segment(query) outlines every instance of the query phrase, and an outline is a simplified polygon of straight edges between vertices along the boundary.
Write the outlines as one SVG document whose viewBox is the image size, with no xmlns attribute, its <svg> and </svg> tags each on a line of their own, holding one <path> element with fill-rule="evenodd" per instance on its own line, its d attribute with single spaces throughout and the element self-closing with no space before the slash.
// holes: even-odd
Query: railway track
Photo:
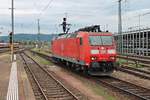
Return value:
<svg viewBox="0 0 150 100">
<path fill-rule="evenodd" d="M 145 88 L 134 84 L 132 83 L 127 82 L 113 77 L 109 77 L 101 78 L 97 77 L 97 78 L 94 77 L 94 81 L 101 83 L 102 83 L 109 86 L 124 92 L 127 94 L 129 94 L 141 100 L 150 100 L 150 89 Z M 47 60 L 48 60 L 52 59 L 50 57 L 43 54 L 38 53 L 34 52 L 35 53 L 44 58 Z M 93 77 L 91 78 L 88 79 L 93 79 Z M 143 72 L 144 74 L 144 71 L 140 71 Z M 148 72 L 147 74 L 149 74 Z"/>
<path fill-rule="evenodd" d="M 96 78 L 95 80 L 100 83 L 102 83 L 109 86 L 122 91 L 128 94 L 135 96 L 137 99 L 142 100 L 150 100 L 150 89 L 149 89 L 142 87 L 136 85 L 122 80 L 112 77 L 106 77 L 102 79 L 100 79 Z"/>
<path fill-rule="evenodd" d="M 143 56 L 145 57 L 139 56 L 133 56 L 125 55 L 127 56 L 122 55 L 118 55 L 117 58 L 119 58 L 127 60 L 134 61 L 134 62 L 139 64 L 144 65 L 147 67 L 149 67 L 150 61 L 150 57 Z"/>
<path fill-rule="evenodd" d="M 123 55 L 125 56 L 138 58 L 145 59 L 150 59 L 150 56 L 144 56 L 132 55 Z"/>
<path fill-rule="evenodd" d="M 28 80 L 29 79 L 32 86 L 32 87 L 36 100 L 46 100 L 47 99 L 43 91 L 38 82 L 33 73 L 32 73 L 30 68 L 26 67 L 24 67 L 28 76 Z M 28 66 L 26 61 L 25 60 L 25 59 L 21 53 L 20 55 L 24 62 L 26 66 Z"/>
<path fill-rule="evenodd" d="M 7 48 L 0 48 L 0 54 L 4 53 L 8 53 L 7 52 L 9 53 L 11 50 Z M 23 51 L 23 48 L 17 48 L 19 49 L 14 49 L 14 53 L 20 52 Z"/>
<path fill-rule="evenodd" d="M 115 68 L 120 71 L 134 75 L 139 77 L 142 78 L 150 80 L 150 72 L 148 71 L 141 70 L 139 69 L 126 66 L 122 66 Z"/>
<path fill-rule="evenodd" d="M 26 68 L 25 68 L 28 74 L 32 81 L 31 80 L 31 85 L 32 83 L 34 93 L 37 100 L 56 100 L 54 99 L 59 100 L 78 100 L 80 99 L 69 90 L 59 81 L 50 73 L 42 67 L 36 62 L 34 60 L 24 53 L 21 54 L 21 55 L 23 59 L 25 64 L 26 64 Z"/>
<path fill-rule="evenodd" d="M 150 72 L 142 70 L 129 67 L 125 67 L 121 66 L 122 67 L 116 67 L 117 70 L 130 74 L 138 76 L 138 77 L 150 80 Z M 35 53 L 37 54 L 43 58 L 45 58 L 47 60 L 51 60 L 52 61 L 51 57 L 49 56 L 47 56 L 43 54 L 32 51 L 30 52 Z M 53 62 L 54 62 L 54 61 L 53 60 Z"/>
<path fill-rule="evenodd" d="M 3 53 L 10 51 L 9 49 L 1 48 L 0 49 L 0 54 Z"/>
</svg>

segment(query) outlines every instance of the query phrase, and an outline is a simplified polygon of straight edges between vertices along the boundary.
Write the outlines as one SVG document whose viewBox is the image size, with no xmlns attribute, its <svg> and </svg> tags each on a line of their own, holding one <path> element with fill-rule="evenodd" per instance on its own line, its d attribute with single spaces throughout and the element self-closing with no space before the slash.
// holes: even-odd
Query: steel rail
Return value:
<svg viewBox="0 0 150 100">
<path fill-rule="evenodd" d="M 106 85 L 108 85 L 112 87 L 120 90 L 128 94 L 130 94 L 142 100 L 150 100 L 150 89 L 145 88 L 131 83 L 121 80 L 117 78 L 115 78 L 111 76 L 105 79 L 100 79 L 96 78 L 95 80 L 98 82 L 102 83 Z"/>
<path fill-rule="evenodd" d="M 127 56 L 125 57 L 129 56 L 127 57 L 133 57 L 145 59 L 150 59 L 150 56 L 144 56 L 132 55 L 117 55 L 120 56 Z"/>
<path fill-rule="evenodd" d="M 150 64 L 150 59 L 141 58 L 129 56 L 126 56 L 118 55 L 117 58 L 120 58 L 133 61 L 138 62 L 136 61 L 143 63 Z"/>
<path fill-rule="evenodd" d="M 28 65 L 24 57 L 22 57 L 24 56 L 20 54 L 25 64 L 30 72 L 32 77 L 39 88 L 41 93 L 42 93 L 43 96 L 45 100 L 49 100 L 48 99 L 46 96 L 46 95 L 43 90 L 38 81 L 33 73 L 33 72 Z"/>
<path fill-rule="evenodd" d="M 141 78 L 147 79 L 150 80 L 150 72 L 138 69 L 126 66 L 119 66 L 121 67 L 116 67 L 116 70 L 118 70 L 122 72 L 123 72 L 137 76 Z"/>
<path fill-rule="evenodd" d="M 28 55 L 24 53 L 24 55 L 25 55 L 29 58 L 41 69 L 47 74 L 57 83 L 61 86 L 63 87 L 61 88 L 63 88 L 74 98 L 72 99 L 79 100 L 77 96 L 75 95 L 68 89 L 58 80 L 51 74 L 49 73 L 51 72 L 49 72 L 45 69 L 31 57 Z"/>
</svg>

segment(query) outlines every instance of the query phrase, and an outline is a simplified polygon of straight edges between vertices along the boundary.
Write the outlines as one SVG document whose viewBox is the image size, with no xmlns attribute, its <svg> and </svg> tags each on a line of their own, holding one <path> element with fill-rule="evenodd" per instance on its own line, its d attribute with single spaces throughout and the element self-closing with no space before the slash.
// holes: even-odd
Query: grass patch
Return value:
<svg viewBox="0 0 150 100">
<path fill-rule="evenodd" d="M 35 48 L 31 50 L 33 51 L 47 55 L 51 54 L 50 53 L 50 51 L 45 50 L 37 48 Z"/>
<path fill-rule="evenodd" d="M 136 65 L 137 64 L 129 64 L 129 67 L 138 68 L 143 68 L 144 66 L 140 64 Z"/>
<path fill-rule="evenodd" d="M 126 61 L 128 60 L 118 58 L 117 61 L 117 63 L 121 64 L 120 65 L 128 62 Z"/>
<path fill-rule="evenodd" d="M 28 53 L 30 56 L 31 57 L 38 62 L 44 65 L 53 65 L 50 61 L 46 60 L 43 58 L 35 54 L 33 54 L 29 52 Z"/>
<path fill-rule="evenodd" d="M 87 88 L 88 88 L 95 94 L 99 96 L 101 96 L 105 98 L 107 100 L 118 100 L 116 99 L 118 98 L 113 95 L 109 93 L 109 90 L 99 84 L 84 78 L 78 75 L 74 74 L 75 75 L 77 79 L 81 80 Z"/>
<path fill-rule="evenodd" d="M 130 68 L 131 67 L 136 68 L 140 68 L 145 67 L 139 63 L 138 62 L 136 66 L 136 63 L 133 61 L 119 58 L 118 57 L 117 62 L 119 65 L 128 64 Z"/>
<path fill-rule="evenodd" d="M 107 100 L 115 100 L 117 99 L 113 96 L 109 95 L 109 94 L 105 88 L 97 84 L 93 83 L 89 82 L 91 83 L 87 82 L 85 84 L 91 89 L 92 89 L 95 94 L 98 95 L 102 96 Z"/>
</svg>

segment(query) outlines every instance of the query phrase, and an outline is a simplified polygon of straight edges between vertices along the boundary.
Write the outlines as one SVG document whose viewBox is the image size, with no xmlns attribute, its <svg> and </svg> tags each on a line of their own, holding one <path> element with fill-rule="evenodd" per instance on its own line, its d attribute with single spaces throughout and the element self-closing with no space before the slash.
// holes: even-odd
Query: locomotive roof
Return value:
<svg viewBox="0 0 150 100">
<path fill-rule="evenodd" d="M 65 34 L 63 33 L 59 34 L 58 37 L 54 38 L 56 39 L 67 38 L 74 38 L 78 36 L 79 35 L 89 34 L 90 35 L 112 35 L 112 33 L 108 32 L 88 32 L 78 31 L 80 32 L 70 33 Z"/>
</svg>

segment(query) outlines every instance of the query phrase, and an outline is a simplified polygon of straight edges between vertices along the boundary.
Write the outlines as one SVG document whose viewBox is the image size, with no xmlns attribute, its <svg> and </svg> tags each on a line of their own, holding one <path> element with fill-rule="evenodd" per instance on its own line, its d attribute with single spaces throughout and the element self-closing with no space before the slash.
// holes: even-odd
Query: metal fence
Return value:
<svg viewBox="0 0 150 100">
<path fill-rule="evenodd" d="M 143 29 L 132 31 L 123 32 L 122 37 L 122 47 L 123 48 L 119 49 L 119 36 L 121 35 L 115 34 L 115 37 L 114 35 L 117 45 L 117 49 L 118 53 L 126 54 L 130 54 L 128 55 L 132 54 L 137 55 L 150 56 L 150 28 L 146 28 L 148 29 Z"/>
</svg>

